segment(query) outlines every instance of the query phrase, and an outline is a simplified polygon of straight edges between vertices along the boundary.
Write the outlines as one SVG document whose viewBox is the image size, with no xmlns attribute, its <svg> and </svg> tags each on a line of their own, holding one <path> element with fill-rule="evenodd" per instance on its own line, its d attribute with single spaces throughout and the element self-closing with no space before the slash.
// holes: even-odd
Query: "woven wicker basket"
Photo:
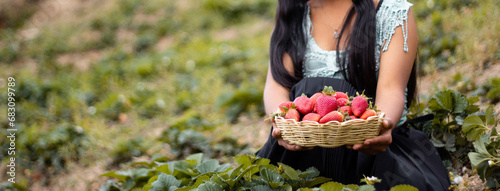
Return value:
<svg viewBox="0 0 500 191">
<path fill-rule="evenodd" d="M 340 123 L 336 121 L 334 121 L 323 124 L 315 122 L 296 122 L 295 120 L 285 119 L 281 117 L 275 118 L 275 123 L 280 130 L 283 139 L 291 144 L 294 144 L 307 147 L 313 146 L 328 147 L 336 147 L 346 145 L 358 144 L 363 143 L 365 139 L 373 138 L 379 135 L 382 122 L 385 117 L 385 113 L 381 113 L 376 116 L 372 116 L 365 120 L 359 119 L 355 119 Z"/>
</svg>

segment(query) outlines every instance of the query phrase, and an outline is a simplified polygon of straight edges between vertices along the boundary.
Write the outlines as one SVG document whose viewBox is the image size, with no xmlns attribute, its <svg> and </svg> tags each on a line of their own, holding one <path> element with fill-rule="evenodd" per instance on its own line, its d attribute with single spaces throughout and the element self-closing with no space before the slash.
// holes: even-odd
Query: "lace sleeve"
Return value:
<svg viewBox="0 0 500 191">
<path fill-rule="evenodd" d="M 398 26 L 402 26 L 402 30 L 404 39 L 404 51 L 406 52 L 408 51 L 407 40 L 408 31 L 407 30 L 407 26 L 408 12 L 410 8 L 413 4 L 410 3 L 406 0 L 385 0 L 380 6 L 379 10 L 377 13 L 377 44 L 379 47 L 383 47 L 382 51 L 386 51 L 393 35 L 395 31 Z"/>
</svg>

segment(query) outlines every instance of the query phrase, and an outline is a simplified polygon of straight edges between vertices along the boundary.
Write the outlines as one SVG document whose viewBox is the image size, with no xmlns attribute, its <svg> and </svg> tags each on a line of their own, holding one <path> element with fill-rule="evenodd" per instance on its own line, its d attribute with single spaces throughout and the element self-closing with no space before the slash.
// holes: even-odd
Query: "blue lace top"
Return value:
<svg viewBox="0 0 500 191">
<path fill-rule="evenodd" d="M 407 41 L 407 28 L 408 10 L 413 5 L 405 0 L 383 0 L 378 9 L 376 16 L 376 45 L 375 50 L 377 76 L 380 63 L 380 57 L 381 51 L 386 51 L 392 37 L 397 27 L 400 25 L 403 32 L 404 42 L 404 51 L 408 52 Z M 337 52 L 324 50 L 319 47 L 312 35 L 313 26 L 310 17 L 310 11 L 308 6 L 307 15 L 304 25 L 307 43 L 303 68 L 304 77 L 330 77 L 343 79 L 343 76 L 340 70 L 339 63 L 337 60 Z M 405 101 L 405 107 L 398 125 L 402 124 L 406 119 L 407 110 Z M 340 55 L 339 56 L 341 59 L 346 50 L 339 50 Z"/>
</svg>

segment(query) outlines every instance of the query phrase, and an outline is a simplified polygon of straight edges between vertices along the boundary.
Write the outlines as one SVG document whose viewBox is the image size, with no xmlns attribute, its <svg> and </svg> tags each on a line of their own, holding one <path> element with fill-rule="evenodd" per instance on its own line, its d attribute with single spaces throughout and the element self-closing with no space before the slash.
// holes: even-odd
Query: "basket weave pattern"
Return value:
<svg viewBox="0 0 500 191">
<path fill-rule="evenodd" d="M 328 147 L 336 147 L 344 145 L 360 144 L 364 142 L 364 140 L 378 136 L 380 131 L 381 125 L 386 114 L 381 113 L 376 116 L 372 116 L 365 120 L 357 119 L 346 121 L 341 123 L 334 121 L 323 124 L 315 122 L 301 121 L 303 122 L 296 122 L 295 120 L 285 119 L 281 117 L 277 117 L 275 120 L 277 126 L 280 130 L 283 139 L 291 144 L 294 144 L 307 147 L 313 146 Z"/>
</svg>

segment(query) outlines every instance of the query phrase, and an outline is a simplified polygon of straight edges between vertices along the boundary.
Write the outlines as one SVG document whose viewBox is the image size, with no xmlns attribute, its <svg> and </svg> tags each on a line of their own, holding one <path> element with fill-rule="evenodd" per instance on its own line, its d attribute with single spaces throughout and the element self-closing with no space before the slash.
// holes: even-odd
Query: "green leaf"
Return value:
<svg viewBox="0 0 500 191">
<path fill-rule="evenodd" d="M 480 101 L 479 97 L 475 96 L 470 96 L 472 97 L 468 97 L 467 100 L 469 104 L 473 104 L 479 101 Z"/>
<path fill-rule="evenodd" d="M 472 96 L 474 97 L 468 97 L 468 104 L 466 110 L 466 114 L 470 114 L 475 113 L 479 111 L 479 106 L 474 104 L 475 103 L 479 101 L 479 98 L 476 96 Z"/>
<path fill-rule="evenodd" d="M 445 111 L 452 112 L 453 110 L 453 97 L 451 92 L 453 91 L 449 90 L 446 90 L 444 91 L 439 91 L 435 93 L 429 103 L 429 108 L 434 111 L 443 110 L 447 110 Z"/>
<path fill-rule="evenodd" d="M 453 106 L 453 113 L 457 113 L 457 114 L 465 112 L 466 109 L 468 105 L 468 100 L 463 95 L 456 91 L 453 91 Z"/>
<path fill-rule="evenodd" d="M 492 127 L 492 131 L 491 131 L 490 135 L 498 135 L 498 133 L 496 127 Z"/>
<path fill-rule="evenodd" d="M 226 180 L 225 182 L 217 173 L 215 176 L 210 177 L 210 182 L 215 183 L 221 185 L 222 185 L 226 184 Z"/>
<path fill-rule="evenodd" d="M 485 146 L 484 141 L 483 139 L 477 139 L 477 140 L 473 142 L 474 147 L 477 152 L 483 155 L 485 155 L 490 156 L 490 155 L 487 150 Z"/>
<path fill-rule="evenodd" d="M 305 170 L 307 171 L 300 172 L 299 171 L 298 176 L 305 179 L 311 179 L 316 177 L 320 175 L 320 174 L 319 170 L 314 167 L 309 167 L 309 168 Z"/>
<path fill-rule="evenodd" d="M 202 184 L 198 187 L 198 191 L 220 191 L 225 189 L 221 186 L 221 185 L 210 182 L 207 182 Z"/>
<path fill-rule="evenodd" d="M 109 177 L 116 178 L 121 182 L 126 182 L 128 178 L 131 178 L 132 174 L 132 172 L 128 171 L 110 171 L 106 173 L 105 173 L 99 176 L 105 176 Z"/>
<path fill-rule="evenodd" d="M 194 160 L 198 163 L 196 164 L 200 164 L 202 162 L 203 154 L 204 153 L 197 153 L 195 154 L 190 155 L 185 159 L 188 160 Z"/>
<path fill-rule="evenodd" d="M 253 187 L 249 190 L 254 191 L 268 191 L 273 190 L 272 188 L 266 185 L 257 185 Z"/>
<path fill-rule="evenodd" d="M 163 155 L 158 153 L 158 154 L 153 155 L 151 159 L 153 162 L 164 162 L 169 160 L 169 157 Z"/>
<path fill-rule="evenodd" d="M 418 191 L 418 189 L 412 186 L 408 185 L 398 185 L 393 187 L 389 190 L 392 191 Z"/>
<path fill-rule="evenodd" d="M 216 172 L 217 168 L 219 167 L 219 163 L 218 161 L 214 159 L 210 159 L 202 163 L 197 167 L 198 171 L 202 174 L 212 172 Z"/>
<path fill-rule="evenodd" d="M 243 165 L 243 168 L 245 168 L 251 165 L 252 164 L 251 161 L 250 156 L 246 155 L 239 155 L 241 156 L 236 156 L 233 158 L 237 165 Z"/>
<path fill-rule="evenodd" d="M 450 133 L 446 132 L 445 134 L 444 132 L 443 139 L 446 143 L 446 147 L 449 148 L 451 148 L 455 146 L 455 134 Z"/>
<path fill-rule="evenodd" d="M 172 173 L 168 164 L 166 164 L 153 168 L 158 171 L 166 174 L 170 174 L 171 175 Z"/>
<path fill-rule="evenodd" d="M 185 161 L 176 161 L 173 165 L 174 170 L 173 171 L 173 176 L 177 177 L 186 176 L 194 176 L 195 174 L 191 172 L 189 172 L 191 166 L 188 161 L 183 160 Z M 195 160 L 190 160 L 193 161 Z"/>
<path fill-rule="evenodd" d="M 152 185 L 152 189 L 160 191 L 172 191 L 176 189 L 180 186 L 181 182 L 182 181 L 177 180 L 174 176 L 162 173 L 157 177 L 159 178 L 150 185 Z"/>
<path fill-rule="evenodd" d="M 269 183 L 269 184 L 272 188 L 276 188 L 282 185 L 283 184 L 282 179 L 283 179 L 281 175 L 278 174 L 278 173 L 266 168 L 262 168 L 260 171 L 261 178 Z"/>
<path fill-rule="evenodd" d="M 323 191 L 342 191 L 344 187 L 344 185 L 340 183 L 336 182 L 327 182 L 329 183 L 325 183 L 320 186 L 320 190 Z"/>
<path fill-rule="evenodd" d="M 185 159 L 184 162 L 188 162 L 187 163 L 189 167 L 195 166 L 199 164 L 197 160 L 195 159 Z"/>
<path fill-rule="evenodd" d="M 481 163 L 486 160 L 490 159 L 489 157 L 479 153 L 475 152 L 469 152 L 468 155 L 470 160 L 473 167 L 476 167 Z"/>
<path fill-rule="evenodd" d="M 469 132 L 470 130 L 479 126 L 483 126 L 484 124 L 480 117 L 476 115 L 470 115 L 464 119 L 464 121 L 462 125 L 462 131 L 465 133 Z"/>
<path fill-rule="evenodd" d="M 296 191 L 315 191 L 313 189 L 309 188 L 300 188 Z"/>
<path fill-rule="evenodd" d="M 330 178 L 322 177 L 316 177 L 312 179 L 308 181 L 307 181 L 305 185 L 308 187 L 312 187 L 317 185 L 325 183 L 329 181 L 331 181 L 331 179 Z"/>
<path fill-rule="evenodd" d="M 487 178 L 486 175 L 487 171 L 489 166 L 487 161 L 484 161 L 480 163 L 475 167 L 476 169 L 478 174 L 482 180 L 485 180 Z"/>
<path fill-rule="evenodd" d="M 462 116 L 458 115 L 456 117 L 455 115 L 455 120 L 458 125 L 463 125 L 464 119 Z"/>
<path fill-rule="evenodd" d="M 231 167 L 231 164 L 227 163 L 224 164 L 219 166 L 216 170 L 216 172 L 223 172 L 227 170 Z"/>
<path fill-rule="evenodd" d="M 115 181 L 111 180 L 107 180 L 101 187 L 99 190 L 100 191 L 118 191 L 120 190 L 120 186 Z M 20 191 L 24 191 L 28 189 L 23 189 L 15 188 Z M 0 186 L 0 190 L 6 189 L 4 187 L 3 188 L 1 183 Z M 15 183 L 11 185 L 14 187 L 16 183 Z M 10 187 L 8 184 L 7 187 Z"/>
<path fill-rule="evenodd" d="M 493 106 L 490 105 L 487 109 L 485 114 L 486 116 L 486 124 L 490 125 L 494 125 L 496 122 L 494 117 L 494 113 Z"/>
<path fill-rule="evenodd" d="M 375 187 L 372 185 L 363 185 L 359 187 L 358 190 L 359 191 L 375 191 Z"/>
<path fill-rule="evenodd" d="M 359 187 L 359 186 L 354 184 L 350 184 L 345 186 L 347 187 L 345 188 L 351 189 L 353 191 L 357 190 Z"/>
<path fill-rule="evenodd" d="M 137 162 L 133 162 L 129 165 L 132 166 L 137 166 L 141 165 L 145 166 L 149 168 L 152 168 L 154 164 L 153 162 L 141 161 Z"/>
<path fill-rule="evenodd" d="M 432 136 L 430 140 L 430 141 L 434 146 L 439 148 L 440 147 L 444 147 L 445 145 L 445 144 L 441 142 L 441 141 L 437 139 L 433 136 Z"/>
<path fill-rule="evenodd" d="M 259 166 L 264 165 L 266 165 L 270 163 L 270 160 L 266 158 L 258 158 L 258 160 L 257 158 L 253 164 L 255 164 Z"/>
<path fill-rule="evenodd" d="M 159 175 L 154 175 L 156 176 L 151 177 L 148 181 L 146 185 L 144 185 L 143 190 L 147 191 L 149 190 L 153 187 L 152 184 L 154 182 L 158 179 Z"/>
<path fill-rule="evenodd" d="M 281 185 L 280 190 L 289 191 L 293 191 L 293 187 L 291 185 L 287 184 L 286 184 L 282 186 Z"/>
<path fill-rule="evenodd" d="M 468 132 L 466 136 L 469 141 L 474 141 L 478 139 L 484 131 L 484 129 L 476 128 L 472 129 L 469 133 Z"/>
<path fill-rule="evenodd" d="M 278 165 L 281 165 L 284 170 L 284 172 L 287 177 L 288 178 L 293 180 L 297 180 L 299 178 L 297 173 L 296 170 L 289 166 L 282 163 L 278 163 Z"/>
</svg>

